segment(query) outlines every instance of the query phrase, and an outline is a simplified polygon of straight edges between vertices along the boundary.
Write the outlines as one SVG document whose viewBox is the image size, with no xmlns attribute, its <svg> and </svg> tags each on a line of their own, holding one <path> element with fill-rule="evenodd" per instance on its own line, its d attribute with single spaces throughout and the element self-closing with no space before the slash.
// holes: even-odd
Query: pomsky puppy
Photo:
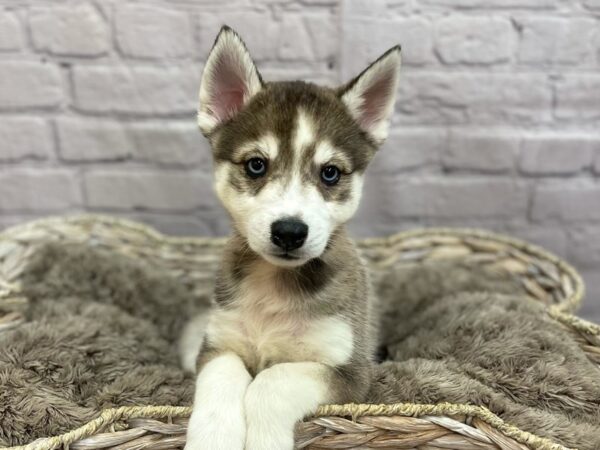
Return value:
<svg viewBox="0 0 600 450">
<path fill-rule="evenodd" d="M 334 89 L 300 81 L 264 82 L 239 34 L 224 26 L 218 35 L 206 63 L 200 83 L 198 125 L 213 149 L 216 193 L 232 218 L 234 231 L 227 244 L 216 282 L 214 305 L 209 314 L 192 320 L 183 333 L 181 349 L 184 365 L 195 365 L 197 376 L 195 397 L 185 448 L 189 450 L 288 450 L 294 447 L 294 424 L 326 403 L 362 402 L 369 385 L 376 341 L 375 324 L 366 271 L 343 227 L 358 207 L 366 167 L 386 137 L 398 82 L 400 47 L 391 48 L 349 83 Z"/>
</svg>

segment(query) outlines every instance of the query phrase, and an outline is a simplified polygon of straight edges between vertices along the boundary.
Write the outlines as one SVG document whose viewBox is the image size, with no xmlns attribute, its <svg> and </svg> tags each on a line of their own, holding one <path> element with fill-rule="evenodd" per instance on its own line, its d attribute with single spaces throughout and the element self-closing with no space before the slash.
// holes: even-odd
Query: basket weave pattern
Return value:
<svg viewBox="0 0 600 450">
<path fill-rule="evenodd" d="M 314 417 L 297 425 L 296 448 L 334 449 L 357 448 L 434 449 L 444 448 L 477 449 L 564 449 L 562 446 L 518 429 L 504 422 L 484 407 L 446 404 L 432 405 L 397 404 L 393 405 L 324 405 Z M 547 305 L 548 313 L 573 334 L 591 361 L 598 364 L 600 375 L 600 328 L 568 314 L 576 309 L 583 295 L 583 283 L 575 270 L 561 260 L 539 248 L 517 240 L 477 230 L 428 229 L 401 233 L 389 237 L 364 240 L 358 243 L 360 252 L 368 264 L 375 284 L 390 267 L 431 260 L 458 259 L 475 262 L 515 274 L 531 297 Z M 48 219 L 9 229 L 0 235 L 0 332 L 20 326 L 29 301 L 21 294 L 20 278 L 28 260 L 39 245 L 51 241 L 88 243 L 141 259 L 150 260 L 203 296 L 212 290 L 212 280 L 225 240 L 209 238 L 168 238 L 152 229 L 136 223 L 100 216 L 79 216 L 71 218 Z M 42 439 L 19 449 L 51 449 L 55 448 L 86 449 L 113 448 L 123 450 L 181 448 L 184 444 L 189 407 L 143 406 L 106 410 L 95 420 L 64 435 Z"/>
</svg>

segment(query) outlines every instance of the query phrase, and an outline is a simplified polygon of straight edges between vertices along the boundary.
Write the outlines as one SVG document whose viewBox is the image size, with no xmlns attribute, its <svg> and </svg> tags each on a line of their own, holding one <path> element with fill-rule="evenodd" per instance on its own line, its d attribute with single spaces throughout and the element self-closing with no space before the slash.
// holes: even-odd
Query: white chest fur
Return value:
<svg viewBox="0 0 600 450">
<path fill-rule="evenodd" d="M 335 366 L 348 362 L 353 352 L 353 335 L 351 326 L 343 318 L 336 316 L 309 317 L 291 306 L 303 299 L 288 298 L 278 293 L 273 284 L 252 282 L 240 290 L 240 296 L 234 303 L 235 307 L 227 309 L 217 309 L 211 316 L 207 329 L 207 339 L 214 346 L 220 349 L 233 351 L 243 359 L 248 367 L 256 373 L 276 363 L 302 361 L 313 361 Z"/>
</svg>

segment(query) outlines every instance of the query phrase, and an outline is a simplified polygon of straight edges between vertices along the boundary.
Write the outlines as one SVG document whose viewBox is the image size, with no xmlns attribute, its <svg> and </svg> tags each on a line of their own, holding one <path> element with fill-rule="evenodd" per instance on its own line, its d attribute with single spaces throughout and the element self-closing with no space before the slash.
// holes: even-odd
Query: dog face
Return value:
<svg viewBox="0 0 600 450">
<path fill-rule="evenodd" d="M 212 145 L 215 164 L 215 188 L 218 196 L 230 214 L 239 233 L 246 238 L 250 248 L 270 262 L 280 266 L 297 266 L 322 255 L 333 232 L 356 212 L 360 199 L 364 172 L 379 144 L 386 138 L 389 118 L 393 110 L 400 60 L 399 46 L 392 48 L 349 83 L 335 90 L 298 81 L 271 83 L 264 83 L 241 38 L 230 28 L 224 27 L 219 34 L 205 66 L 200 89 L 199 126 Z"/>
</svg>

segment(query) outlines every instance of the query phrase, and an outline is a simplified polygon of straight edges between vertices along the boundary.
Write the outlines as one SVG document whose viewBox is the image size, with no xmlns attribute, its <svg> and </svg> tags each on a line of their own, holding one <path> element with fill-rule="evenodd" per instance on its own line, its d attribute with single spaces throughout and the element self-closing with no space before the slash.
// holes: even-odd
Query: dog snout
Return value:
<svg viewBox="0 0 600 450">
<path fill-rule="evenodd" d="M 303 222 L 297 219 L 284 219 L 273 222 L 271 226 L 271 242 L 285 251 L 291 251 L 300 248 L 304 243 L 308 234 L 308 226 Z"/>
</svg>

